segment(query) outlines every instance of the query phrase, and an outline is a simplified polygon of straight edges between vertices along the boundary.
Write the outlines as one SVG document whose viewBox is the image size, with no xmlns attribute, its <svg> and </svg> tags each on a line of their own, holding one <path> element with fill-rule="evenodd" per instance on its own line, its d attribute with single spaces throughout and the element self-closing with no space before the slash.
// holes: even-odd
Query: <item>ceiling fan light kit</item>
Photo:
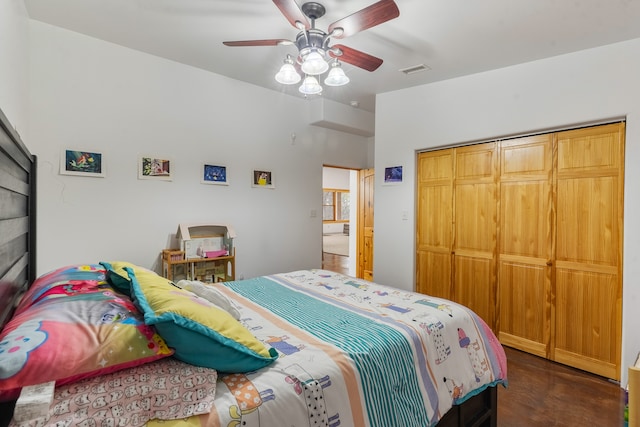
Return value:
<svg viewBox="0 0 640 427">
<path fill-rule="evenodd" d="M 315 28 L 315 21 L 323 16 L 326 11 L 322 4 L 315 2 L 307 2 L 300 6 L 293 0 L 273 0 L 274 4 L 278 7 L 289 23 L 299 30 L 295 42 L 281 39 L 234 41 L 222 42 L 227 46 L 235 47 L 244 46 L 271 46 L 295 44 L 298 49 L 296 61 L 288 54 L 275 78 L 279 83 L 290 85 L 303 81 L 298 90 L 305 95 L 321 94 L 323 89 L 316 77 L 329 72 L 323 83 L 328 86 L 342 86 L 350 82 L 341 66 L 340 60 L 368 71 L 374 71 L 383 63 L 382 59 L 342 45 L 330 46 L 330 38 L 343 38 L 393 19 L 399 16 L 399 9 L 393 0 L 381 0 L 331 24 L 326 32 Z M 305 76 L 303 80 L 298 72 L 297 66 Z"/>
</svg>

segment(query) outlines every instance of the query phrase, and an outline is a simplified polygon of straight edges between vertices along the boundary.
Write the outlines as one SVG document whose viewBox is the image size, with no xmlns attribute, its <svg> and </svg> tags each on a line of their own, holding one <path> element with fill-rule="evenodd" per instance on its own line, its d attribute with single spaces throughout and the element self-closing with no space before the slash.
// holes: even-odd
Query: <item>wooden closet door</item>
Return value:
<svg viewBox="0 0 640 427">
<path fill-rule="evenodd" d="M 420 153 L 418 157 L 417 232 L 416 291 L 436 297 L 453 299 L 451 270 L 452 254 L 453 153 L 453 149 L 447 149 L 430 152 Z"/>
<path fill-rule="evenodd" d="M 472 309 L 495 331 L 495 327 L 497 234 L 497 143 L 486 143 L 454 149 L 454 191 L 453 256 L 453 300 Z"/>
<path fill-rule="evenodd" d="M 557 133 L 557 251 L 555 301 L 555 329 L 552 359 L 579 368 L 613 379 L 620 379 L 622 275 L 622 266 L 624 146 L 624 125 L 622 123 Z"/>
<path fill-rule="evenodd" d="M 553 135 L 541 135 L 500 142 L 500 202 L 498 276 L 499 339 L 503 344 L 547 358 L 550 338 L 552 261 L 554 257 L 552 243 L 552 226 L 554 222 L 552 202 L 553 152 Z"/>
</svg>

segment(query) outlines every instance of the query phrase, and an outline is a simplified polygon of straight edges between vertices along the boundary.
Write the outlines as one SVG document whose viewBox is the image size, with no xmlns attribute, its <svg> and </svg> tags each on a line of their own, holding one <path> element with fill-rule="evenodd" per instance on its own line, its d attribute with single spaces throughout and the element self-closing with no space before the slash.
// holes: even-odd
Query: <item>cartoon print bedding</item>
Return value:
<svg viewBox="0 0 640 427">
<path fill-rule="evenodd" d="M 469 309 L 449 301 L 383 286 L 324 270 L 308 270 L 274 275 L 214 285 L 239 305 L 242 321 L 256 337 L 277 350 L 280 357 L 271 365 L 257 371 L 240 374 L 220 374 L 213 408 L 209 414 L 199 416 L 198 423 L 204 426 L 380 426 L 432 426 L 455 404 L 461 403 L 488 387 L 506 383 L 506 360 L 504 352 L 497 339 L 485 323 Z"/>
</svg>

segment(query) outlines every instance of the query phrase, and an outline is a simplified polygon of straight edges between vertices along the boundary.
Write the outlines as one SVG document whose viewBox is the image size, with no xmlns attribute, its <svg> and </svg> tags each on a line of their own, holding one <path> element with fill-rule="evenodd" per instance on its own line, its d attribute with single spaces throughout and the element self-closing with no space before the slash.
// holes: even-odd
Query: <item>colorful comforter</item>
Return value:
<svg viewBox="0 0 640 427">
<path fill-rule="evenodd" d="M 200 424 L 211 426 L 360 426 L 397 427 L 434 425 L 455 404 L 461 403 L 488 387 L 506 383 L 506 358 L 501 345 L 486 324 L 469 309 L 450 301 L 388 287 L 322 270 L 311 270 L 287 273 L 215 285 L 239 305 L 242 323 L 258 338 L 277 350 L 281 356 L 269 367 L 243 374 L 220 374 L 214 406 L 210 414 L 200 416 Z"/>
</svg>

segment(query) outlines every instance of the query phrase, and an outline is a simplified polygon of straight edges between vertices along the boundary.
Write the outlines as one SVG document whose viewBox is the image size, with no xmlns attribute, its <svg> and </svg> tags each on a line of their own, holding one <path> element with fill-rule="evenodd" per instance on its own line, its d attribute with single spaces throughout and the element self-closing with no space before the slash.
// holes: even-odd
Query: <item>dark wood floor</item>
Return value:
<svg viewBox="0 0 640 427">
<path fill-rule="evenodd" d="M 624 425 L 624 392 L 620 385 L 604 378 L 510 348 L 505 348 L 508 364 L 508 379 L 509 383 L 507 387 L 498 386 L 498 427 L 579 426 L 619 427 Z M 323 253 L 323 269 L 347 274 L 348 257 Z"/>
<path fill-rule="evenodd" d="M 620 385 L 601 377 L 559 364 L 510 348 L 505 348 L 508 364 L 508 388 L 498 387 L 498 427 L 544 426 L 623 426 L 625 395 Z"/>
</svg>

